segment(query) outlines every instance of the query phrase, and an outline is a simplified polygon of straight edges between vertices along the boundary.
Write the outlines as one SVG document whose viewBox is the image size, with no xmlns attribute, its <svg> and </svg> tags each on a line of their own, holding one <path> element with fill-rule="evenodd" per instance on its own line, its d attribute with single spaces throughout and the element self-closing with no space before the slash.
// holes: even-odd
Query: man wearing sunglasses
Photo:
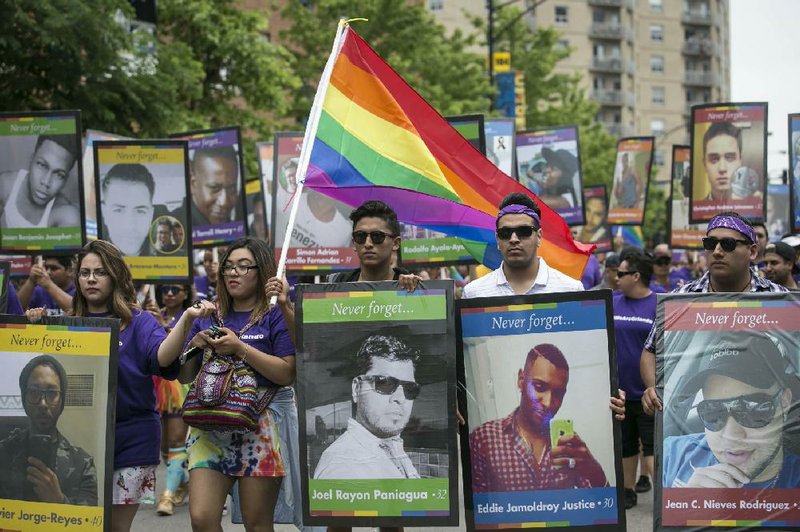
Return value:
<svg viewBox="0 0 800 532">
<path fill-rule="evenodd" d="M 97 473 L 92 457 L 82 449 L 71 444 L 56 428 L 64 407 L 64 399 L 67 389 L 67 376 L 63 367 L 53 356 L 41 355 L 30 360 L 20 373 L 19 381 L 22 404 L 28 419 L 28 428 L 13 430 L 9 437 L 0 442 L 0 499 L 24 500 L 49 503 L 96 506 L 98 501 L 97 494 Z"/>
<path fill-rule="evenodd" d="M 690 401 L 702 389 L 702 400 L 696 403 L 696 412 L 705 429 L 703 433 L 667 437 L 664 442 L 663 486 L 701 488 L 793 488 L 800 485 L 800 458 L 784 446 L 784 427 L 793 398 L 788 381 L 799 382 L 795 373 L 786 374 L 787 364 L 774 341 L 764 334 L 741 333 L 721 337 L 712 351 L 703 357 L 697 374 L 690 378 L 684 387 L 679 387 L 676 393 Z"/>
<path fill-rule="evenodd" d="M 347 430 L 322 453 L 314 474 L 314 479 L 386 479 L 421 478 L 404 449 L 401 434 L 409 422 L 414 402 L 422 389 L 415 379 L 415 369 L 418 359 L 418 352 L 396 336 L 376 334 L 365 339 L 356 355 L 357 374 L 353 377 L 351 385 L 354 416 L 348 420 Z"/>
<path fill-rule="evenodd" d="M 496 234 L 497 246 L 504 260 L 499 268 L 484 276 L 471 282 L 465 286 L 462 297 L 467 298 L 534 294 L 539 293 L 582 291 L 584 286 L 578 281 L 549 266 L 537 253 L 543 237 L 540 220 L 541 214 L 539 206 L 527 195 L 520 193 L 512 193 L 502 200 L 496 222 Z"/>
<path fill-rule="evenodd" d="M 786 292 L 786 288 L 760 277 L 751 265 L 757 255 L 757 238 L 751 223 L 736 212 L 724 212 L 713 217 L 708 224 L 706 236 L 703 240 L 708 270 L 698 279 L 672 291 L 678 293 L 735 292 Z M 655 410 L 662 410 L 662 403 L 655 390 L 655 350 L 656 328 L 654 324 L 645 343 L 641 359 L 641 373 L 646 389 L 642 399 L 644 411 L 650 415 L 654 414 Z"/>
</svg>

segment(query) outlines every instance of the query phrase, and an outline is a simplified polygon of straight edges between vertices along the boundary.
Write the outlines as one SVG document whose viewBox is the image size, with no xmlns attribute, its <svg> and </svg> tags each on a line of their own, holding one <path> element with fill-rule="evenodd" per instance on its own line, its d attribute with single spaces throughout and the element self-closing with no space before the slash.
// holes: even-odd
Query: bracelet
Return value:
<svg viewBox="0 0 800 532">
<path fill-rule="evenodd" d="M 242 359 L 243 362 L 246 362 L 249 346 L 249 344 L 245 343 L 245 350 Z"/>
</svg>

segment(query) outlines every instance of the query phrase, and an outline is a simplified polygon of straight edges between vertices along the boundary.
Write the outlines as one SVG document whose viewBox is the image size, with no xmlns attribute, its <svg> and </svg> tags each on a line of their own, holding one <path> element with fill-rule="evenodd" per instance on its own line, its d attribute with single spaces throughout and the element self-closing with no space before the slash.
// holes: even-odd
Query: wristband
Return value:
<svg viewBox="0 0 800 532">
<path fill-rule="evenodd" d="M 244 354 L 242 358 L 242 361 L 246 363 L 247 356 L 249 347 L 249 344 L 245 343 L 245 349 Z"/>
</svg>

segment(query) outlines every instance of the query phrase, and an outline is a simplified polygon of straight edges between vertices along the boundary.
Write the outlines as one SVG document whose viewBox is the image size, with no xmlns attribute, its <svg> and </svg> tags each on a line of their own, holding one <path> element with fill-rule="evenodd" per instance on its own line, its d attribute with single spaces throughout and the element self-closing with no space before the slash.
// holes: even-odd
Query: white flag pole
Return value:
<svg viewBox="0 0 800 532">
<path fill-rule="evenodd" d="M 282 251 L 277 268 L 276 276 L 281 279 L 285 273 L 286 260 L 291 241 L 291 236 L 308 167 L 318 127 L 319 121 L 333 68 L 342 47 L 346 30 L 348 26 L 346 19 L 341 19 L 337 27 L 337 31 L 330 56 L 323 71 L 310 113 L 304 136 L 297 172 L 297 185 L 284 238 Z M 275 305 L 277 301 L 277 296 L 271 296 L 270 305 Z"/>
</svg>

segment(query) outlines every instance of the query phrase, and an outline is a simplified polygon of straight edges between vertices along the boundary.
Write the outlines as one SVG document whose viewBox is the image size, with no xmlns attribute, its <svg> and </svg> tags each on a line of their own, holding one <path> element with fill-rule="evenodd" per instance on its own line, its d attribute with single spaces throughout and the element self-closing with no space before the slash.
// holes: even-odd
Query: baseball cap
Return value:
<svg viewBox="0 0 800 532">
<path fill-rule="evenodd" d="M 784 242 L 775 242 L 767 245 L 765 249 L 765 253 L 775 253 L 787 261 L 794 263 L 792 270 L 792 273 L 797 273 L 799 271 L 794 248 L 790 245 Z"/>
<path fill-rule="evenodd" d="M 620 255 L 615 252 L 610 252 L 606 254 L 604 264 L 606 268 L 617 268 L 621 263 Z"/>
<path fill-rule="evenodd" d="M 760 389 L 767 389 L 777 382 L 783 383 L 786 378 L 787 364 L 777 344 L 766 334 L 744 334 L 734 335 L 722 335 L 716 343 L 704 352 L 698 373 L 687 382 L 687 391 L 694 392 L 700 389 L 710 375 L 723 375 Z"/>
<path fill-rule="evenodd" d="M 784 243 L 785 243 L 794 248 L 796 248 L 800 247 L 800 236 L 796 235 L 790 235 L 785 237 L 780 241 Z"/>
</svg>

